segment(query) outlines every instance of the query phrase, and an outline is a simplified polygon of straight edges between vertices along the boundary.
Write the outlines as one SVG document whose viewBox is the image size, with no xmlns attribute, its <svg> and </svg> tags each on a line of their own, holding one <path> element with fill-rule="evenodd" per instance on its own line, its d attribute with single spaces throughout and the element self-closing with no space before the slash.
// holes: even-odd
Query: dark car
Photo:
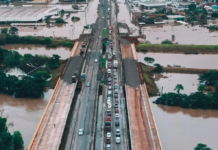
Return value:
<svg viewBox="0 0 218 150">
<path fill-rule="evenodd" d="M 115 126 L 119 126 L 119 120 L 116 120 L 115 122 Z"/>
<path fill-rule="evenodd" d="M 106 141 L 107 144 L 110 144 L 111 143 L 111 139 L 109 138 L 107 138 Z"/>
</svg>

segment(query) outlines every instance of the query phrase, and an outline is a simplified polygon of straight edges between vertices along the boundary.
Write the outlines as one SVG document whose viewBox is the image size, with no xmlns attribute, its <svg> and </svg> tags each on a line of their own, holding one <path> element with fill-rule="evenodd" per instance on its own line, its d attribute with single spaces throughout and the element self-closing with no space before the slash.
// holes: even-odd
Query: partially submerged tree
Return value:
<svg viewBox="0 0 218 150">
<path fill-rule="evenodd" d="M 178 95 L 182 89 L 183 91 L 184 89 L 184 88 L 182 84 L 177 84 L 175 88 L 174 87 L 174 91 L 177 91 Z"/>
<path fill-rule="evenodd" d="M 144 60 L 146 63 L 150 64 L 154 62 L 156 60 L 153 58 L 149 57 L 145 57 Z"/>
<path fill-rule="evenodd" d="M 206 145 L 206 144 L 199 143 L 194 149 L 195 150 L 213 150 Z"/>
</svg>

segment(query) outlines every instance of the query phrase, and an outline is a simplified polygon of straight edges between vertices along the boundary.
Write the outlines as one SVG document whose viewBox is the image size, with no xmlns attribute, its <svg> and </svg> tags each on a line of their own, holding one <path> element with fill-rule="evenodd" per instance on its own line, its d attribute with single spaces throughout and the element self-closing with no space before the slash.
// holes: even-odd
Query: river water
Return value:
<svg viewBox="0 0 218 150">
<path fill-rule="evenodd" d="M 54 90 L 48 90 L 48 91 L 44 93 L 44 98 L 38 99 L 29 99 L 15 98 L 6 95 L 0 94 L 0 110 L 4 109 L 3 116 L 4 117 L 8 117 L 8 123 L 13 122 L 14 126 L 13 127 L 9 126 L 9 131 L 12 133 L 17 130 L 21 132 L 24 142 L 25 149 L 27 149 L 40 120 L 48 101 L 53 91 Z"/>
<path fill-rule="evenodd" d="M 144 60 L 145 57 L 151 57 L 155 59 L 155 62 L 152 64 L 158 63 L 166 67 L 168 65 L 172 66 L 175 65 L 180 65 L 181 67 L 192 68 L 211 69 L 218 69 L 218 64 L 217 66 L 218 60 L 218 55 L 214 55 L 209 54 L 205 55 L 201 54 L 195 55 L 175 54 L 159 53 L 138 53 L 138 61 L 146 64 L 146 62 Z"/>
<path fill-rule="evenodd" d="M 2 46 L 1 47 L 8 50 L 15 50 L 21 54 L 22 55 L 26 54 L 39 55 L 43 55 L 47 56 L 52 57 L 52 55 L 56 54 L 60 56 L 61 57 L 60 59 L 64 60 L 69 58 L 70 54 L 70 48 L 62 47 L 52 48 L 48 48 L 43 45 L 36 45 L 30 44 L 26 45 L 20 44 L 11 44 Z"/>
<path fill-rule="evenodd" d="M 195 146 L 199 143 L 203 143 L 207 145 L 214 150 L 218 150 L 218 141 L 217 143 L 218 135 L 218 129 L 217 131 L 218 123 L 218 110 L 213 110 L 191 109 L 185 109 L 178 107 L 170 107 L 161 105 L 157 105 L 152 103 L 152 106 L 159 133 L 164 150 L 193 150 Z M 163 92 L 173 92 L 174 88 L 175 88 L 176 84 L 181 84 L 184 86 L 184 90 L 180 92 L 188 94 L 197 91 L 198 83 L 197 78 L 198 80 L 198 75 L 188 74 L 177 74 L 169 73 L 164 75 L 170 78 L 163 78 L 156 82 L 160 90 L 163 86 Z M 153 97 L 149 99 L 153 101 L 158 97 Z"/>
</svg>

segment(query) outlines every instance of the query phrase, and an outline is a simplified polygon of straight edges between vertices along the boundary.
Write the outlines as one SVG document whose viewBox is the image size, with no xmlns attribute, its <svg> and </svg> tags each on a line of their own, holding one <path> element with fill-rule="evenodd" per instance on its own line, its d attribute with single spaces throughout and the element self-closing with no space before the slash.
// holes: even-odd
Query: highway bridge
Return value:
<svg viewBox="0 0 218 150">
<path fill-rule="evenodd" d="M 71 54 L 63 74 L 58 81 L 50 100 L 44 112 L 31 142 L 28 149 L 31 150 L 92 150 L 104 150 L 108 145 L 106 142 L 108 132 L 112 133 L 110 144 L 112 150 L 162 150 L 161 144 L 147 92 L 146 86 L 142 81 L 139 73 L 137 56 L 134 45 L 127 41 L 120 38 L 117 33 L 117 23 L 115 2 L 104 0 L 100 1 L 98 17 L 93 30 L 94 35 L 81 39 L 75 43 L 72 49 Z M 119 65 L 116 70 L 112 70 L 112 81 L 108 80 L 107 68 L 102 68 L 100 61 L 103 55 L 102 44 L 103 28 L 108 28 L 108 25 L 112 28 L 110 35 L 111 39 L 111 44 L 106 46 L 106 50 L 105 57 L 112 47 Z M 106 120 L 108 107 L 107 100 L 109 88 L 108 84 L 114 87 L 116 83 L 118 93 L 116 98 L 112 97 L 111 131 L 104 130 L 104 124 Z M 85 72 L 86 76 L 85 80 L 79 81 L 78 79 L 76 83 L 72 83 L 72 77 L 75 73 L 79 75 Z M 121 143 L 117 145 L 116 138 L 116 129 L 120 129 L 121 133 L 120 135 Z M 115 117 L 114 104 L 118 103 L 119 117 Z M 84 130 L 83 136 L 77 135 L 80 128 Z M 120 123 L 119 127 L 114 124 L 118 119 Z M 112 87 L 112 95 L 116 95 Z M 78 91 L 78 85 L 83 85 Z M 110 16 L 107 21 L 108 13 Z M 80 53 L 83 48 L 83 54 Z M 116 78 L 113 76 L 116 72 Z M 81 45 L 86 45 L 85 48 Z M 106 64 L 109 64 L 109 59 Z M 86 85 L 89 81 L 89 86 Z M 118 101 L 117 103 L 114 99 Z"/>
</svg>

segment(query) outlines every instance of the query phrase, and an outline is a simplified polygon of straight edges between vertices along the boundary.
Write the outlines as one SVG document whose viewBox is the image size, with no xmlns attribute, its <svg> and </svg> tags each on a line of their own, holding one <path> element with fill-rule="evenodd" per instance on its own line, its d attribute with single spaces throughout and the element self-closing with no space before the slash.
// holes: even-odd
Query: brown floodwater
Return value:
<svg viewBox="0 0 218 150">
<path fill-rule="evenodd" d="M 11 44 L 7 45 L 1 46 L 2 48 L 10 50 L 14 50 L 18 51 L 21 55 L 27 54 L 38 55 L 43 55 L 47 56 L 52 57 L 52 55 L 56 54 L 60 56 L 62 60 L 69 58 L 70 54 L 70 50 L 71 50 L 70 48 L 62 47 L 52 48 L 48 48 L 43 45 L 36 45 L 30 44 L 26 45 L 20 44 Z"/>
<path fill-rule="evenodd" d="M 178 107 L 170 107 L 161 105 L 157 105 L 152 103 L 152 106 L 159 133 L 164 150 L 193 150 L 198 143 L 202 143 L 206 144 L 214 150 L 218 150 L 218 141 L 217 143 L 218 135 L 218 129 L 217 131 L 218 123 L 218 110 L 213 110 L 191 109 L 186 109 Z M 198 81 L 198 75 L 188 74 L 176 74 L 170 73 L 164 75 L 170 77 L 168 78 L 160 79 L 157 83 L 159 88 L 163 87 L 163 92 L 173 92 L 174 87 L 178 84 L 182 84 L 184 86 L 184 90 L 180 92 L 188 94 L 197 91 Z M 153 101 L 158 97 L 153 97 L 149 99 Z"/>
<path fill-rule="evenodd" d="M 34 27 L 18 27 L 19 31 L 19 35 L 23 36 L 27 35 L 42 36 L 62 37 L 65 37 L 69 39 L 75 39 L 79 38 L 79 37 L 82 32 L 84 28 L 83 28 L 86 24 L 90 24 L 95 23 L 95 21 L 97 17 L 97 9 L 99 2 L 99 0 L 92 0 L 94 1 L 90 1 L 85 11 L 84 12 L 72 13 L 71 14 L 69 18 L 65 20 L 68 23 L 66 24 L 56 25 L 53 27 L 37 27 L 37 29 L 34 29 Z M 80 18 L 80 21 L 76 22 L 72 22 L 72 19 L 71 21 L 72 16 L 75 16 Z"/>
<path fill-rule="evenodd" d="M 218 40 L 218 34 L 217 36 L 218 31 L 210 32 L 207 28 L 201 27 L 197 25 L 192 27 L 191 25 L 180 25 L 166 24 L 164 25 L 156 26 L 152 26 L 143 28 L 143 32 L 146 36 L 146 40 L 150 41 L 153 44 L 158 44 L 167 39 L 171 40 L 173 34 L 174 36 L 175 34 L 175 41 L 173 42 L 177 42 L 180 44 L 190 44 L 209 45 L 216 45 Z"/>
<path fill-rule="evenodd" d="M 54 90 L 50 90 L 46 92 L 45 91 L 44 98 L 38 99 L 28 99 L 16 98 L 9 96 L 1 94 L 0 95 L 0 110 L 4 109 L 3 116 L 4 117 L 8 117 L 8 123 L 13 122 L 14 126 L 13 127 L 9 126 L 9 131 L 12 133 L 17 130 L 21 132 L 24 142 L 25 149 L 27 149 L 31 140 L 40 120 L 48 101 L 53 91 Z"/>
<path fill-rule="evenodd" d="M 138 58 L 139 62 L 146 63 L 144 60 L 145 57 L 151 57 L 155 59 L 154 65 L 156 63 L 158 63 L 164 66 L 171 65 L 169 66 L 179 65 L 182 67 L 189 68 L 193 68 L 212 69 L 218 69 L 218 55 L 212 54 L 207 54 L 203 55 L 203 54 L 194 55 L 176 54 L 158 53 L 138 53 Z"/>
</svg>

